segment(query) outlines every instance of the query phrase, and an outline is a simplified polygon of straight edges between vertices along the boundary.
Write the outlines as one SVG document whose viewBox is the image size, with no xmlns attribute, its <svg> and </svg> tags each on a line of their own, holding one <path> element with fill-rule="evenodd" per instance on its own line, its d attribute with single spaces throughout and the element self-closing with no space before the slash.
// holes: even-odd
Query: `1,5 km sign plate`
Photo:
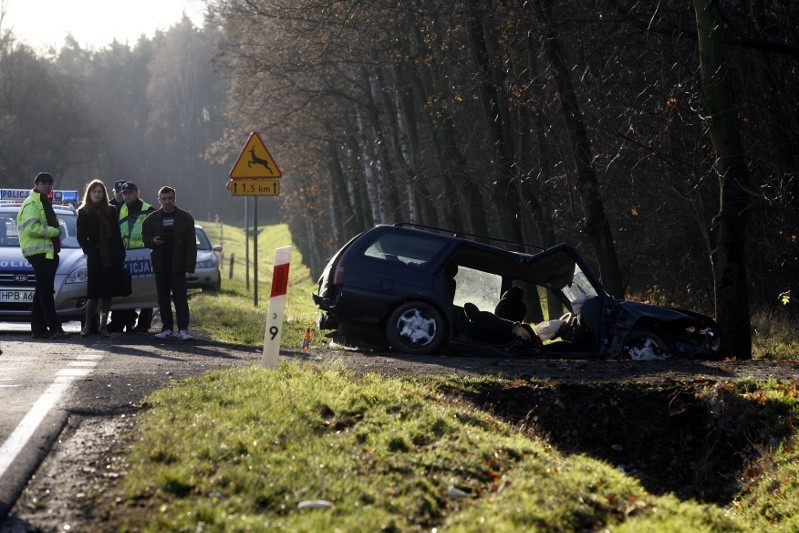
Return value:
<svg viewBox="0 0 799 533">
<path fill-rule="evenodd" d="M 278 196 L 280 190 L 279 183 L 280 179 L 236 179 L 230 181 L 228 188 L 233 196 Z"/>
</svg>

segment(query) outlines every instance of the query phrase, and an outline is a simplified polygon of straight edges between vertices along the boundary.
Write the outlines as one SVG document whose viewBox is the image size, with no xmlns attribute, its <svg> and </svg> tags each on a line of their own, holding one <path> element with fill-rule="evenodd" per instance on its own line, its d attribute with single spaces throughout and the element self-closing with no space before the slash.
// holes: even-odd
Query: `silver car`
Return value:
<svg viewBox="0 0 799 533">
<path fill-rule="evenodd" d="M 15 189 L 0 189 L 0 321 L 30 321 L 32 300 L 35 287 L 35 275 L 32 267 L 21 253 L 16 218 L 22 203 L 31 191 Z M 54 284 L 56 313 L 62 321 L 83 320 L 85 316 L 87 285 L 87 271 L 86 258 L 78 244 L 76 234 L 77 213 L 74 206 L 78 201 L 78 191 L 54 191 L 54 210 L 64 231 L 61 241 L 62 246 Z M 132 275 L 132 295 L 125 297 L 117 297 L 112 300 L 112 310 L 147 308 L 157 307 L 157 295 L 149 248 L 127 250 L 126 266 Z"/>
<path fill-rule="evenodd" d="M 218 292 L 221 288 L 220 260 L 216 253 L 223 250 L 222 245 L 213 245 L 205 232 L 201 226 L 195 224 L 195 233 L 197 248 L 197 254 L 195 272 L 186 274 L 187 288 L 200 288 L 204 291 Z"/>
</svg>

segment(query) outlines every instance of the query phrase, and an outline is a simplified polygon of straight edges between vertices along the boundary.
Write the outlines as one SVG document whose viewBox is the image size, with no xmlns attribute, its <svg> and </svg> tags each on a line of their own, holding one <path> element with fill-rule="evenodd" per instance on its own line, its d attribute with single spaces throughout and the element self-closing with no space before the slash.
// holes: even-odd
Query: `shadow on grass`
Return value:
<svg viewBox="0 0 799 533">
<path fill-rule="evenodd" d="M 777 402 L 748 400 L 741 397 L 730 384 L 710 381 L 665 384 L 627 383 L 560 383 L 537 384 L 487 383 L 450 384 L 442 386 L 447 394 L 458 396 L 520 428 L 532 437 L 543 438 L 564 453 L 582 453 L 612 464 L 639 479 L 646 490 L 654 494 L 671 492 L 681 499 L 690 499 L 719 504 L 728 504 L 740 489 L 739 483 L 751 461 L 763 450 L 774 445 L 791 434 L 790 417 L 786 406 Z"/>
</svg>

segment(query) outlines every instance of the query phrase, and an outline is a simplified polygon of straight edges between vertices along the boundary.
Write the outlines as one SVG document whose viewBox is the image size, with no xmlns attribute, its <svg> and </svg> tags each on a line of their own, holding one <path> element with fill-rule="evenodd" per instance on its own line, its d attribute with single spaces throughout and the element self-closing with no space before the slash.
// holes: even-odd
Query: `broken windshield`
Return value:
<svg viewBox="0 0 799 533">
<path fill-rule="evenodd" d="M 597 296 L 598 294 L 596 290 L 577 263 L 574 263 L 574 274 L 571 283 L 562 288 L 562 291 L 569 301 L 573 301 L 581 299 L 586 299 Z"/>
</svg>

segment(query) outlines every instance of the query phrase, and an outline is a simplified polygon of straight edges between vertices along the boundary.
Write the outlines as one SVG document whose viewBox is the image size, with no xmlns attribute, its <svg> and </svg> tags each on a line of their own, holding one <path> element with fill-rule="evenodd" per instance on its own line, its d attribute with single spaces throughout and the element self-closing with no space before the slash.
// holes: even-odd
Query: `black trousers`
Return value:
<svg viewBox="0 0 799 533">
<path fill-rule="evenodd" d="M 149 329 L 151 325 L 153 316 L 153 308 L 147 308 L 145 309 L 141 309 L 139 312 L 137 327 Z"/>
<path fill-rule="evenodd" d="M 186 280 L 185 273 L 159 272 L 155 274 L 158 297 L 159 309 L 164 330 L 174 330 L 173 316 L 171 303 L 174 302 L 177 321 L 178 330 L 183 330 L 188 329 L 189 323 L 189 311 Z"/>
<path fill-rule="evenodd" d="M 133 329 L 136 321 L 137 315 L 135 309 L 128 309 L 124 310 L 119 310 L 111 312 L 111 318 L 108 324 L 108 332 L 123 332 L 126 327 L 129 331 Z"/>
<path fill-rule="evenodd" d="M 26 258 L 33 268 L 36 278 L 35 290 L 32 304 L 31 327 L 32 333 L 40 333 L 53 332 L 62 331 L 61 323 L 56 314 L 54 299 L 54 281 L 59 259 L 57 255 L 52 259 L 48 259 L 45 254 L 36 254 Z"/>
</svg>

